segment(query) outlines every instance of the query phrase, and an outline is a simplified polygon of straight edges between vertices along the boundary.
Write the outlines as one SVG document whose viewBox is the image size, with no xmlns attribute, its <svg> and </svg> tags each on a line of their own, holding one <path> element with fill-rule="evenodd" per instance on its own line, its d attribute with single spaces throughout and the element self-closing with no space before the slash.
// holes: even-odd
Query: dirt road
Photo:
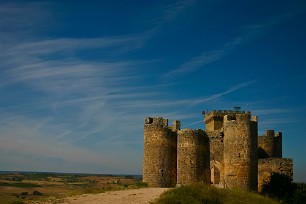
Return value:
<svg viewBox="0 0 306 204">
<path fill-rule="evenodd" d="M 64 203 L 69 204 L 76 204 L 80 203 L 93 204 L 130 204 L 134 203 L 143 204 L 147 204 L 151 201 L 157 198 L 164 192 L 169 189 L 167 188 L 142 188 L 140 189 L 134 189 L 119 191 L 112 191 L 104 193 L 96 194 L 88 194 L 77 196 L 66 198 Z"/>
</svg>

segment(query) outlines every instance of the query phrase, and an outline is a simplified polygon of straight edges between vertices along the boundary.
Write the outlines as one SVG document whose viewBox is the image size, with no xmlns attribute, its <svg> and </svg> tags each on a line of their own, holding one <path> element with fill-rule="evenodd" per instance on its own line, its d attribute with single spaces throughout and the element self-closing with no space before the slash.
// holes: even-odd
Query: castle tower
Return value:
<svg viewBox="0 0 306 204">
<path fill-rule="evenodd" d="M 260 136 L 258 138 L 258 157 L 261 158 L 270 158 L 274 157 L 277 158 L 281 158 L 282 156 L 282 133 L 280 132 L 274 133 L 274 130 L 267 130 L 265 134 L 266 135 Z"/>
<path fill-rule="evenodd" d="M 180 121 L 174 121 L 172 126 L 168 128 L 168 120 L 160 117 L 158 118 L 152 118 L 148 117 L 145 119 L 144 132 L 144 150 L 143 173 L 143 181 L 148 183 L 149 187 L 173 187 L 176 185 L 177 171 L 177 132 L 180 128 Z"/>
<path fill-rule="evenodd" d="M 224 120 L 223 129 L 224 127 L 224 181 L 225 187 L 229 188 L 238 187 L 247 190 L 257 191 L 258 160 L 257 159 L 257 117 L 250 118 L 251 113 L 249 112 L 245 114 L 235 114 L 235 116 L 229 115 L 225 115 Z"/>
<path fill-rule="evenodd" d="M 213 110 L 213 111 L 204 116 L 204 122 L 206 125 L 206 132 L 211 132 L 219 130 L 223 127 L 223 120 L 224 116 L 229 112 L 225 111 L 224 112 L 220 110 L 219 111 Z"/>
<path fill-rule="evenodd" d="M 199 129 L 195 130 L 186 129 L 178 131 L 177 152 L 177 183 L 180 184 L 187 185 L 185 184 L 198 183 L 198 182 L 203 183 L 210 184 L 210 174 L 209 143 L 207 135 L 204 131 Z"/>
<path fill-rule="evenodd" d="M 274 157 L 274 148 L 275 150 L 274 143 L 274 130 L 266 130 L 266 134 L 258 137 L 258 154 L 259 158 L 267 158 Z"/>
</svg>

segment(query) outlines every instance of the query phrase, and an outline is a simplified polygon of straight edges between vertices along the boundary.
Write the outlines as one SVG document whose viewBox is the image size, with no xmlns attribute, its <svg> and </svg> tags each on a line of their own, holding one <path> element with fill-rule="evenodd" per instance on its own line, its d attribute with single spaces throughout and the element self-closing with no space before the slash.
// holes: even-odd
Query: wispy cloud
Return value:
<svg viewBox="0 0 306 204">
<path fill-rule="evenodd" d="M 167 73 L 163 76 L 167 78 L 172 77 L 183 74 L 190 73 L 203 68 L 208 65 L 214 62 L 218 61 L 222 59 L 226 56 L 230 54 L 237 49 L 248 44 L 269 31 L 276 26 L 284 22 L 293 16 L 297 14 L 297 11 L 293 11 L 267 20 L 267 21 L 257 24 L 252 24 L 242 27 L 242 34 L 239 36 L 229 41 L 222 46 L 216 49 L 202 52 L 199 56 L 195 56 L 188 61 L 183 64 L 178 68 L 171 71 Z"/>
<path fill-rule="evenodd" d="M 284 114 L 292 112 L 292 110 L 290 109 L 277 109 L 274 108 L 270 109 L 256 109 L 252 110 L 252 112 L 258 115 L 271 115 L 280 114 Z"/>
<path fill-rule="evenodd" d="M 124 50 L 125 52 L 142 47 L 148 36 L 145 32 L 140 34 L 133 35 L 127 36 L 118 36 L 95 38 L 89 38 L 79 39 L 75 38 L 73 39 L 69 38 L 65 38 L 46 40 L 27 42 L 17 45 L 8 50 L 5 54 L 5 56 L 9 55 L 13 56 L 17 53 L 23 53 L 28 56 L 33 55 L 43 56 L 47 54 L 62 52 L 66 54 L 66 56 L 72 52 L 74 53 L 76 50 L 100 48 L 101 49 L 113 48 L 117 48 L 117 51 Z"/>
<path fill-rule="evenodd" d="M 220 93 L 214 94 L 208 97 L 196 100 L 194 100 L 192 104 L 198 104 L 203 103 L 217 99 L 218 99 L 223 96 L 231 93 L 238 90 L 249 86 L 255 82 L 256 81 L 250 81 L 242 83 L 241 83 L 234 86 L 225 91 Z"/>
<path fill-rule="evenodd" d="M 126 162 L 116 155 L 112 156 L 111 154 L 102 154 L 102 152 L 93 151 L 86 148 L 71 144 L 63 141 L 55 140 L 52 135 L 46 135 L 46 130 L 41 130 L 33 129 L 31 123 L 32 119 L 26 117 L 27 121 L 27 126 L 25 126 L 24 122 L 20 123 L 16 121 L 12 124 L 6 124 L 6 127 L 1 126 L 0 150 L 2 151 L 20 154 L 26 156 L 29 164 L 37 159 L 42 158 L 47 160 L 54 159 L 60 159 L 66 162 L 76 162 L 85 165 L 87 164 L 92 165 L 101 164 L 101 168 L 109 166 L 115 167 L 118 174 L 120 172 L 121 164 L 126 163 L 127 167 L 130 168 L 128 171 L 133 171 Z M 44 168 L 41 165 L 40 168 Z"/>
<path fill-rule="evenodd" d="M 0 4 L 0 19 L 1 17 L 0 26 L 0 36 L 1 34 L 0 43 L 0 48 L 9 48 L 11 45 L 11 43 L 15 43 L 22 42 L 26 38 L 28 39 L 32 34 L 36 35 L 38 31 L 42 31 L 36 28 L 40 27 L 41 29 L 46 31 L 50 29 L 54 23 L 51 12 L 49 8 L 52 4 L 52 3 L 46 1 L 42 2 L 35 2 L 33 1 L 23 2 L 1 1 Z M 47 24 L 44 22 L 48 22 Z"/>
<path fill-rule="evenodd" d="M 163 14 L 158 18 L 153 21 L 157 22 L 158 24 L 162 24 L 167 23 L 174 20 L 180 13 L 188 7 L 198 1 L 196 0 L 180 0 L 172 4 L 168 5 L 163 11 Z"/>
</svg>

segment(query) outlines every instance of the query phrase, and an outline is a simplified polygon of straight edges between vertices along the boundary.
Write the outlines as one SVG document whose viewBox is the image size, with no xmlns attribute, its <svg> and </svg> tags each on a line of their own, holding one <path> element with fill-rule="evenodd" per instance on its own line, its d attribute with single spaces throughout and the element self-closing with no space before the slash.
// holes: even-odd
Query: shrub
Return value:
<svg viewBox="0 0 306 204">
<path fill-rule="evenodd" d="M 148 184 L 146 182 L 138 181 L 138 183 L 137 181 L 135 185 L 139 188 L 148 187 Z"/>
<path fill-rule="evenodd" d="M 28 196 L 28 192 L 23 192 L 22 191 L 21 196 Z"/>
<path fill-rule="evenodd" d="M 33 196 L 43 196 L 43 193 L 42 193 L 38 191 L 33 191 Z"/>
<path fill-rule="evenodd" d="M 304 183 L 300 183 L 296 184 L 297 186 L 297 188 L 295 192 L 294 191 L 294 195 L 292 203 L 297 204 L 306 204 L 306 184 Z"/>
<path fill-rule="evenodd" d="M 297 184 L 293 183 L 290 177 L 286 175 L 277 173 L 272 173 L 270 179 L 270 181 L 264 184 L 262 188 L 262 194 L 268 195 L 268 196 L 279 199 L 280 201 L 284 202 L 293 203 L 294 193 L 297 189 Z"/>
<path fill-rule="evenodd" d="M 191 185 L 183 186 L 167 191 L 161 195 L 162 196 L 155 201 L 156 204 L 166 204 L 170 203 L 177 204 L 190 204 L 188 203 L 198 204 L 213 203 L 211 204 L 228 203 L 243 203 L 247 204 L 252 203 L 268 203 L 266 204 L 277 203 L 270 199 L 255 193 L 251 193 L 246 191 L 237 189 L 233 190 L 221 189 L 202 184 L 193 184 Z"/>
</svg>

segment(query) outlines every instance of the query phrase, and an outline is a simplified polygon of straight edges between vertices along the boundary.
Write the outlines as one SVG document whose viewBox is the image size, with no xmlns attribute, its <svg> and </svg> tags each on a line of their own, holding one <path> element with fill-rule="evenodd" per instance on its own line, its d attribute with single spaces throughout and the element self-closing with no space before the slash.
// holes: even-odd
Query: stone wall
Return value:
<svg viewBox="0 0 306 204">
<path fill-rule="evenodd" d="M 255 138 L 251 131 L 251 125 L 250 114 L 236 114 L 235 117 L 228 115 L 227 114 L 224 118 L 224 179 L 225 187 L 229 188 L 238 187 L 246 190 L 250 190 L 257 191 L 257 176 L 258 172 L 257 157 L 257 134 Z"/>
<path fill-rule="evenodd" d="M 273 172 L 283 174 L 289 176 L 293 181 L 293 160 L 289 158 L 268 158 L 266 159 L 259 159 L 258 162 L 258 186 L 259 192 L 260 192 L 264 183 L 269 181 L 270 177 Z"/>
<path fill-rule="evenodd" d="M 269 158 L 273 157 L 280 158 L 282 157 L 282 133 L 280 132 L 274 133 L 274 130 L 267 130 L 265 135 L 261 136 L 258 137 L 258 158 Z"/>
<path fill-rule="evenodd" d="M 209 136 L 210 154 L 210 159 L 211 177 L 211 181 L 213 185 L 221 187 L 224 187 L 224 171 L 223 173 L 224 153 L 223 132 L 219 131 L 215 131 L 211 132 L 207 132 L 208 138 Z"/>
<path fill-rule="evenodd" d="M 205 132 L 199 129 L 195 130 L 187 129 L 183 129 L 185 130 L 178 131 L 177 152 L 177 183 L 185 185 L 185 184 L 198 183 L 196 182 L 210 184 L 210 172 L 209 145 L 208 138 Z"/>
<path fill-rule="evenodd" d="M 177 171 L 177 133 L 176 133 L 179 128 L 179 123 L 175 123 L 177 127 L 168 127 L 168 120 L 161 118 L 146 118 L 144 128 L 144 151 L 143 174 L 143 181 L 148 183 L 149 186 L 154 187 L 173 187 L 176 185 Z"/>
</svg>

